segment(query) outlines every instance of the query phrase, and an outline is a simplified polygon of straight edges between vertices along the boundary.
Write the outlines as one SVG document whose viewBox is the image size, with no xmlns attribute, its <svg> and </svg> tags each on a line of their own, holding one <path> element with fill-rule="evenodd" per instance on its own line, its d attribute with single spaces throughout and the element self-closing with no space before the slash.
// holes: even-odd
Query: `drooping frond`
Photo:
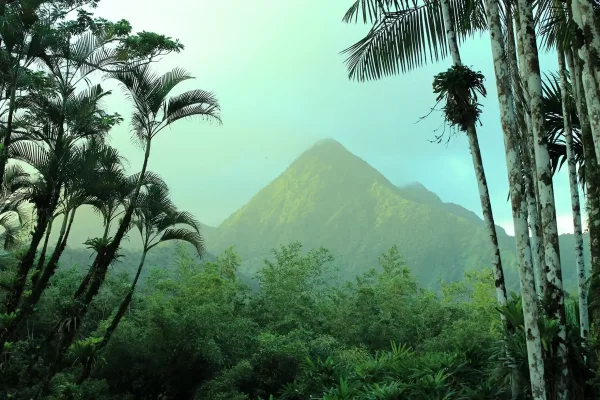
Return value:
<svg viewBox="0 0 600 400">
<path fill-rule="evenodd" d="M 162 235 L 158 242 L 157 242 L 150 246 L 153 247 L 160 243 L 172 240 L 176 240 L 183 241 L 187 242 L 193 245 L 197 252 L 201 256 L 204 251 L 204 240 L 200 233 L 181 228 L 171 228 L 165 230 Z"/>
<path fill-rule="evenodd" d="M 183 114 L 182 111 L 188 109 L 192 106 L 199 105 L 205 106 L 207 110 L 213 110 L 216 112 L 220 111 L 219 103 L 214 93 L 201 90 L 191 90 L 175 96 L 171 97 L 166 104 L 165 116 L 173 122 L 177 119 L 178 115 Z"/>
<path fill-rule="evenodd" d="M 569 48 L 575 37 L 575 26 L 573 21 L 567 17 L 567 4 L 556 0 L 537 0 L 537 11 L 535 19 L 538 35 L 541 39 L 539 46 L 547 51 L 553 50 L 557 48 Z"/>
</svg>

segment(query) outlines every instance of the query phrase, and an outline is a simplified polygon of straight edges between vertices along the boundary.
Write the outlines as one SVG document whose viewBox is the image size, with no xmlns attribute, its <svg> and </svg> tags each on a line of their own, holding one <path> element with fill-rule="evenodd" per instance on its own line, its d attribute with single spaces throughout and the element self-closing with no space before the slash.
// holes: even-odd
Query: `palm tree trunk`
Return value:
<svg viewBox="0 0 600 400">
<path fill-rule="evenodd" d="M 518 4 L 521 27 L 524 37 L 524 43 L 526 67 L 525 73 L 530 99 L 531 122 L 535 136 L 535 152 L 540 201 L 542 213 L 542 227 L 544 239 L 544 247 L 547 285 L 545 301 L 548 315 L 558 320 L 558 330 L 557 353 L 559 357 L 559 366 L 560 372 L 557 384 L 557 395 L 559 399 L 566 399 L 568 395 L 567 391 L 569 370 L 568 365 L 566 341 L 566 319 L 564 305 L 564 297 L 555 206 L 551 164 L 544 127 L 544 117 L 542 107 L 542 88 L 537 46 L 534 26 L 532 4 L 529 0 L 519 0 Z"/>
<path fill-rule="evenodd" d="M 528 214 L 529 228 L 531 232 L 531 245 L 534 274 L 538 296 L 544 299 L 546 283 L 544 268 L 545 263 L 541 224 L 538 203 L 537 181 L 534 172 L 536 168 L 535 161 L 533 132 L 526 109 L 517 105 L 515 107 L 518 126 L 521 133 L 522 158 L 524 172 L 526 179 L 526 196 L 528 208 Z M 523 81 L 519 71 L 524 69 L 524 54 L 522 33 L 518 19 L 518 11 L 512 8 L 511 0 L 506 0 L 505 5 L 507 20 L 511 22 L 507 30 L 507 43 L 508 57 L 512 73 L 513 100 L 520 99 L 528 106 L 529 102 L 528 93 L 523 86 Z M 518 46 L 515 42 L 515 34 L 513 28 L 513 16 L 516 23 L 517 39 Z M 517 59 L 517 50 L 520 54 Z"/>
<path fill-rule="evenodd" d="M 506 161 L 509 178 L 510 193 L 516 241 L 517 245 L 525 327 L 532 398 L 536 400 L 546 400 L 546 394 L 544 364 L 540 334 L 538 323 L 538 308 L 535 288 L 528 228 L 526 216 L 527 205 L 522 195 L 521 189 L 523 182 L 521 170 L 518 159 L 517 134 L 516 123 L 511 95 L 511 80 L 508 62 L 505 52 L 503 35 L 498 0 L 486 0 L 486 11 L 489 28 L 501 119 L 505 146 Z"/>
<path fill-rule="evenodd" d="M 597 18 L 596 17 L 593 5 L 593 1 L 587 0 L 572 0 L 571 9 L 573 13 L 578 15 L 576 23 L 582 31 L 582 38 L 591 56 L 597 58 L 600 54 L 600 29 L 596 23 Z M 594 72 L 593 76 L 599 80 L 600 66 L 594 63 Z M 581 24 L 577 21 L 581 21 Z"/>
<path fill-rule="evenodd" d="M 88 285 L 95 270 L 97 263 L 95 258 L 93 263 L 88 270 L 84 278 L 80 284 L 73 297 L 74 300 L 77 300 L 84 292 Z M 102 239 L 107 240 L 110 229 L 110 221 L 105 220 L 104 225 L 104 230 Z"/>
<path fill-rule="evenodd" d="M 75 208 L 70 214 L 70 218 L 67 222 L 68 212 L 65 213 L 65 217 L 62 224 L 61 229 L 64 239 L 58 243 L 46 267 L 33 288 L 30 295 L 24 299 L 23 303 L 14 319 L 10 323 L 4 330 L 3 334 L 0 338 L 0 348 L 4 348 L 4 343 L 20 328 L 23 322 L 33 311 L 35 306 L 39 301 L 51 278 L 57 269 L 59 260 L 66 246 L 67 240 L 75 215 Z"/>
<path fill-rule="evenodd" d="M 583 256 L 583 240 L 579 193 L 576 163 L 573 146 L 573 134 L 569 104 L 570 103 L 567 88 L 566 68 L 565 64 L 564 53 L 562 50 L 557 50 L 560 79 L 560 84 L 566 148 L 569 180 L 570 188 L 573 220 L 575 241 L 575 250 L 577 270 L 580 323 L 580 331 L 581 337 L 585 338 L 589 329 L 585 266 Z"/>
<path fill-rule="evenodd" d="M 588 311 L 590 322 L 594 323 L 600 319 L 598 308 L 593 305 L 599 302 L 595 299 L 600 299 L 600 171 L 594 148 L 593 136 L 588 116 L 582 81 L 582 60 L 577 57 L 573 57 L 573 53 L 567 53 L 567 62 L 571 71 L 575 85 L 575 94 L 577 102 L 577 109 L 581 126 L 581 132 L 584 155 L 585 167 L 586 203 L 588 218 L 588 226 L 590 238 L 591 268 L 591 275 L 588 292 Z"/>
<path fill-rule="evenodd" d="M 147 252 L 145 249 L 142 254 L 138 268 L 131 287 L 127 294 L 120 304 L 118 310 L 106 331 L 102 341 L 97 345 L 96 352 L 107 345 L 127 310 L 129 306 L 144 265 Z M 89 376 L 91 372 L 91 364 L 87 363 L 84 367 L 77 381 L 78 385 L 85 381 Z"/>
<path fill-rule="evenodd" d="M 12 290 L 6 298 L 5 308 L 5 312 L 9 314 L 15 311 L 24 291 L 28 274 L 35 260 L 35 255 L 42 238 L 53 213 L 53 208 L 51 206 L 44 210 L 38 210 L 39 213 L 28 250 L 18 265 L 16 278 L 13 284 Z"/>
<path fill-rule="evenodd" d="M 492 260 L 496 291 L 497 300 L 500 306 L 506 306 L 507 300 L 505 282 L 497 236 L 486 177 L 474 122 L 468 126 L 467 133 L 474 168 L 478 185 L 480 200 L 487 232 L 489 237 L 492 251 Z M 456 35 L 451 14 L 449 0 L 441 0 L 441 4 L 448 42 L 453 60 L 454 66 L 462 66 Z"/>
<path fill-rule="evenodd" d="M 18 76 L 20 67 L 21 55 L 20 53 L 18 57 L 15 61 L 16 62 L 15 69 L 13 73 L 13 78 L 10 83 L 11 85 L 8 114 L 4 136 L 2 142 L 2 149 L 0 149 L 0 186 L 2 186 L 7 163 L 8 163 L 9 147 L 10 146 L 14 119 L 14 114 L 16 107 L 16 89 L 18 82 Z"/>
<path fill-rule="evenodd" d="M 575 24 L 575 35 L 576 39 L 574 42 L 577 49 L 575 53 L 575 58 L 579 57 L 582 61 L 582 80 L 584 92 L 588 110 L 595 147 L 596 157 L 600 161 L 600 100 L 599 95 L 600 91 L 599 83 L 600 75 L 595 61 L 600 53 L 600 46 L 597 46 L 598 35 L 595 27 L 591 2 L 587 4 L 578 0 L 571 0 L 567 2 L 570 7 L 567 11 L 571 11 L 570 16 Z M 591 19 L 589 13 L 592 12 Z"/>
<path fill-rule="evenodd" d="M 48 225 L 48 228 L 47 228 L 43 246 L 38 261 L 36 268 L 33 274 L 31 279 L 32 287 L 35 286 L 39 278 L 39 275 L 42 271 L 45 261 L 46 254 L 50 236 L 52 229 L 54 218 L 52 218 Z"/>
<path fill-rule="evenodd" d="M 109 266 L 113 260 L 130 223 L 141 189 L 143 181 L 144 181 L 151 149 L 151 138 L 147 139 L 144 161 L 133 196 L 117 232 L 112 242 L 99 251 L 94 262 L 96 266 L 93 272 L 88 286 L 78 307 L 75 312 L 75 317 L 80 320 L 84 318 L 87 312 L 89 305 L 99 290 L 105 278 Z M 42 381 L 39 394 L 44 395 L 48 390 L 50 382 L 59 370 L 66 351 L 72 343 L 78 331 L 79 323 L 75 328 L 63 331 L 61 337 L 54 360 L 51 363 L 48 372 Z"/>
</svg>

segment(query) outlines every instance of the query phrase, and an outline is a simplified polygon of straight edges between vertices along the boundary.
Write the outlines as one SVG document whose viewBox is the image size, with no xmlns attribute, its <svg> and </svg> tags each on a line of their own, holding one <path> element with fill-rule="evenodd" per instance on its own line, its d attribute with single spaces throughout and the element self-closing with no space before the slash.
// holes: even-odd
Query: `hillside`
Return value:
<svg viewBox="0 0 600 400">
<path fill-rule="evenodd" d="M 261 264 L 261 259 L 268 255 L 271 248 L 297 240 L 308 248 L 323 246 L 331 250 L 337 259 L 336 263 L 346 277 L 365 271 L 376 265 L 379 254 L 395 244 L 399 246 L 408 264 L 422 283 L 428 286 L 435 285 L 439 279 L 458 280 L 466 268 L 479 268 L 489 264 L 489 250 L 483 225 L 476 215 L 458 206 L 445 204 L 434 194 L 417 184 L 401 188 L 396 187 L 374 168 L 333 140 L 326 140 L 318 143 L 303 154 L 284 172 L 220 225 L 208 245 L 212 252 L 218 252 L 234 243 L 250 271 L 256 270 Z M 514 253 L 509 242 L 502 252 L 508 270 L 514 269 Z"/>
<path fill-rule="evenodd" d="M 466 270 L 490 267 L 490 252 L 482 220 L 473 212 L 457 204 L 443 202 L 437 195 L 418 183 L 397 187 L 362 159 L 349 152 L 339 143 L 333 140 L 322 140 L 297 159 L 276 179 L 260 191 L 243 207 L 228 218 L 217 228 L 202 226 L 208 252 L 207 260 L 233 244 L 243 259 L 243 276 L 251 275 L 262 266 L 264 258 L 269 257 L 273 248 L 299 240 L 307 249 L 322 246 L 332 251 L 342 275 L 348 278 L 376 266 L 379 255 L 395 244 L 399 246 L 408 265 L 424 286 L 435 287 L 441 278 L 448 281 L 460 279 Z M 90 252 L 81 245 L 86 238 L 101 234 L 101 220 L 91 209 L 81 209 L 78 214 L 69 243 L 69 247 L 62 260 L 62 266 L 85 265 Z M 515 264 L 515 240 L 500 227 L 496 227 L 509 286 L 518 288 L 518 277 Z M 575 284 L 574 239 L 572 235 L 561 235 L 560 240 L 564 274 L 567 286 L 571 289 Z M 137 266 L 140 243 L 135 231 L 123 243 L 123 252 L 127 254 L 113 270 L 133 272 Z M 163 246 L 148 254 L 147 265 L 162 268 L 171 267 L 175 252 L 173 246 Z M 59 231 L 61 220 L 56 220 L 52 237 Z M 589 252 L 585 253 L 589 266 Z"/>
</svg>

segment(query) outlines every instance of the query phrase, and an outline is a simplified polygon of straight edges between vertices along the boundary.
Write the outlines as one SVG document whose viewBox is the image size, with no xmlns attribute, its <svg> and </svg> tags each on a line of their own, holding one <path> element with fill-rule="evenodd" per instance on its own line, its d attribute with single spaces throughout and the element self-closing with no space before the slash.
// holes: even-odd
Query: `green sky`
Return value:
<svg viewBox="0 0 600 400">
<path fill-rule="evenodd" d="M 342 24 L 341 19 L 352 0 L 169 0 L 102 0 L 97 14 L 109 19 L 128 19 L 136 30 L 151 30 L 178 38 L 187 46 L 183 53 L 165 58 L 156 66 L 160 71 L 180 65 L 198 78 L 182 89 L 198 88 L 215 91 L 222 104 L 224 126 L 217 126 L 196 121 L 184 122 L 163 133 L 154 146 L 150 168 L 163 176 L 170 185 L 174 200 L 181 208 L 194 212 L 203 223 L 216 225 L 244 204 L 261 188 L 276 177 L 302 152 L 320 138 L 332 137 L 378 169 L 396 185 L 418 180 L 446 201 L 455 202 L 481 214 L 470 154 L 464 137 L 455 138 L 448 146 L 429 143 L 442 121 L 439 113 L 432 114 L 427 120 L 416 123 L 434 104 L 431 84 L 433 75 L 449 67 L 449 60 L 408 74 L 376 82 L 358 83 L 349 81 L 340 51 L 352 44 L 366 32 L 366 26 Z M 489 40 L 485 36 L 468 41 L 462 49 L 462 61 L 485 74 L 489 93 L 479 134 L 497 222 L 512 232 L 512 218 L 506 198 L 508 189 Z M 571 231 L 568 183 L 564 173 L 556 179 L 560 232 Z M 141 152 L 131 143 L 126 124 L 113 132 L 113 142 L 137 169 L 141 162 Z M 109 107 L 127 116 L 130 109 L 123 99 L 109 101 Z M 543 70 L 555 69 L 553 55 L 542 58 Z"/>
</svg>

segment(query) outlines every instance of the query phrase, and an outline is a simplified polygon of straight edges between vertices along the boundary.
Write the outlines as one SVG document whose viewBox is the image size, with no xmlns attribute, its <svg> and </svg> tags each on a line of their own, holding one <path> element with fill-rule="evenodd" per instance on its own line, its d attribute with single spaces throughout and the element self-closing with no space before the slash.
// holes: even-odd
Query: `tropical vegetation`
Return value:
<svg viewBox="0 0 600 400">
<path fill-rule="evenodd" d="M 214 93 L 199 89 L 180 92 L 175 89 L 194 78 L 180 67 L 159 75 L 154 65 L 161 56 L 185 49 L 178 40 L 153 32 L 135 32 L 127 20 L 109 21 L 92 14 L 99 0 L 6 0 L 0 2 L 0 191 L 3 201 L 0 210 L 3 255 L 0 266 L 0 395 L 12 399 L 448 399 L 598 399 L 598 350 L 600 307 L 600 68 L 600 6 L 587 0 L 355 0 L 343 19 L 372 25 L 368 35 L 347 49 L 349 77 L 363 81 L 403 73 L 451 55 L 452 67 L 434 76 L 432 88 L 452 133 L 467 135 L 484 216 L 481 240 L 491 260 L 489 268 L 471 272 L 461 282 L 442 283 L 439 293 L 420 287 L 396 246 L 381 250 L 380 265 L 341 280 L 330 251 L 316 246 L 305 253 L 298 242 L 280 245 L 256 270 L 254 288 L 238 278 L 242 258 L 229 246 L 213 260 L 201 259 L 205 245 L 198 220 L 172 203 L 167 183 L 147 168 L 155 137 L 180 120 L 195 118 L 220 124 L 220 104 Z M 476 130 L 483 110 L 478 98 L 487 96 L 483 74 L 462 64 L 460 47 L 472 34 L 487 32 L 492 51 L 515 234 L 519 292 L 509 291 Z M 553 175 L 567 163 L 574 231 L 577 290 L 572 296 L 566 290 L 559 246 Z M 91 206 L 103 220 L 103 235 L 84 241 L 93 255 L 83 269 L 60 266 L 77 212 Z M 126 119 L 145 156 L 138 172 L 130 173 L 120 152 L 109 143 L 108 132 Z M 109 272 L 123 257 L 122 241 L 139 231 L 143 247 L 133 276 Z M 140 285 L 147 256 L 172 242 L 186 243 L 164 269 L 151 271 Z M 369 170 L 347 170 L 348 179 L 364 182 L 376 199 L 399 190 Z M 108 112 L 102 100 L 115 95 L 102 86 L 108 80 L 117 84 L 134 109 L 127 117 Z M 585 193 L 589 232 L 591 276 L 585 265 L 580 189 Z M 378 213 L 377 226 L 395 218 L 406 200 L 396 197 Z M 541 51 L 556 53 L 559 71 L 543 73 L 538 57 Z M 255 236 L 261 230 L 260 221 L 247 224 Z M 52 229 L 59 229 L 56 243 L 51 243 Z M 456 229 L 467 220 L 455 217 Z"/>
</svg>

